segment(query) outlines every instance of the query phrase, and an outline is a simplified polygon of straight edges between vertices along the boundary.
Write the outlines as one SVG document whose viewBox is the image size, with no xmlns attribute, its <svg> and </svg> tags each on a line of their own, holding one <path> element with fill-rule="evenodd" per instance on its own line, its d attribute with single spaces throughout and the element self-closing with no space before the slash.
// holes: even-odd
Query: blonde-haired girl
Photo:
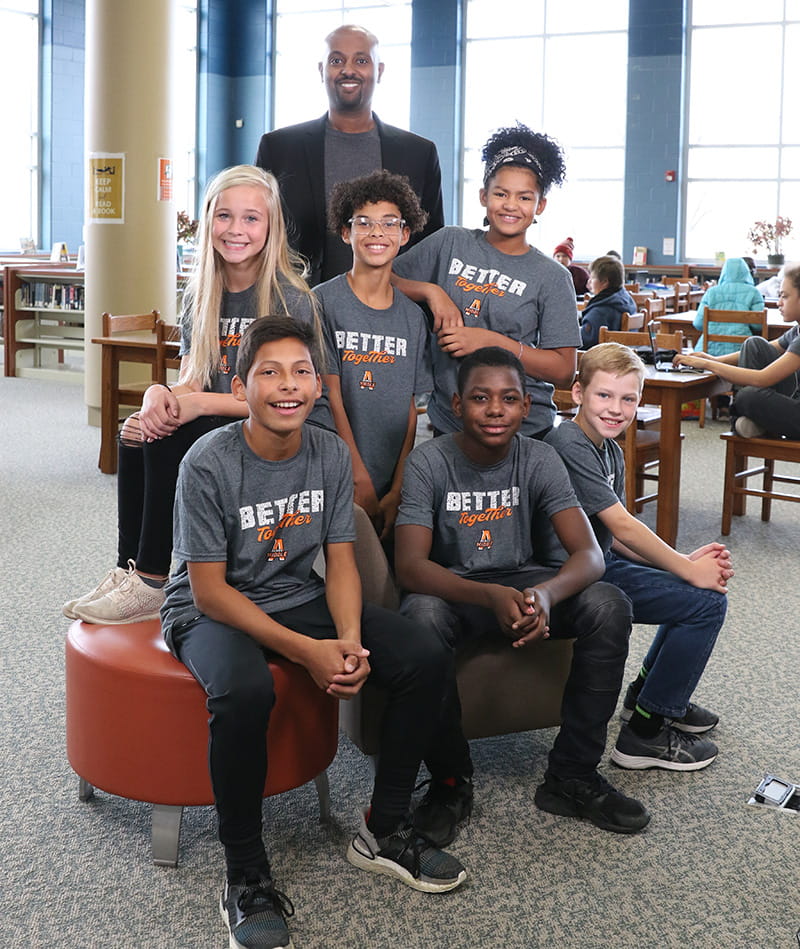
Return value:
<svg viewBox="0 0 800 949">
<path fill-rule="evenodd" d="M 247 406 L 230 393 L 241 333 L 257 318 L 280 312 L 316 327 L 318 338 L 322 339 L 314 298 L 305 282 L 302 259 L 289 249 L 277 182 L 273 175 L 254 166 L 242 165 L 223 170 L 208 183 L 203 201 L 195 267 L 188 284 L 181 323 L 180 372 L 176 386 L 152 385 L 146 390 L 141 411 L 125 422 L 120 438 L 118 476 L 118 563 L 91 593 L 63 605 L 65 615 L 90 622 L 121 623 L 157 617 L 164 598 L 163 587 L 170 565 L 172 545 L 172 513 L 179 463 L 198 437 L 247 414 Z M 317 403 L 310 422 L 334 428 L 326 402 Z"/>
</svg>

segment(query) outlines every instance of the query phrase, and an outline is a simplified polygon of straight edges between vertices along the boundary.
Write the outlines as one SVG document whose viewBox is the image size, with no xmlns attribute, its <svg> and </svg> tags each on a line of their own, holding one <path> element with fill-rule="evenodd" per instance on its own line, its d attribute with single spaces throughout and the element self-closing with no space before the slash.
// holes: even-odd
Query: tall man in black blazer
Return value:
<svg viewBox="0 0 800 949">
<path fill-rule="evenodd" d="M 279 181 L 291 244 L 309 261 L 311 271 L 309 282 L 313 285 L 349 270 L 353 253 L 338 235 L 327 232 L 326 203 L 334 184 L 382 168 L 408 177 L 430 219 L 416 241 L 441 227 L 444 222 L 439 159 L 434 143 L 410 132 L 384 124 L 372 111 L 372 97 L 385 67 L 379 56 L 377 37 L 360 26 L 345 25 L 326 37 L 327 54 L 319 69 L 329 100 L 328 112 L 319 119 L 275 130 L 262 136 L 254 164 L 272 172 Z"/>
</svg>

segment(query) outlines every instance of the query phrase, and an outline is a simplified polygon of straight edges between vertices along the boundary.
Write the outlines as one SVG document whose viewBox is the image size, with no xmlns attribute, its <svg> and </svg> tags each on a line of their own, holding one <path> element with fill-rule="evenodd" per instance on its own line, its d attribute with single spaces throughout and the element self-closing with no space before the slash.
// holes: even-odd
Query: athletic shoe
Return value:
<svg viewBox="0 0 800 949">
<path fill-rule="evenodd" d="M 644 738 L 636 734 L 628 724 L 622 725 L 616 745 L 610 756 L 613 762 L 623 768 L 637 770 L 652 768 L 661 768 L 669 770 L 692 771 L 707 767 L 717 757 L 718 748 L 712 741 L 699 735 L 682 732 L 666 723 L 653 738 Z"/>
<path fill-rule="evenodd" d="M 220 899 L 220 912 L 230 932 L 229 949 L 290 949 L 292 942 L 286 924 L 286 918 L 294 915 L 294 907 L 287 896 L 274 888 L 272 880 L 262 876 L 257 881 L 248 883 L 244 877 L 233 883 L 226 881 Z"/>
<path fill-rule="evenodd" d="M 756 438 L 766 435 L 766 430 L 745 416 L 741 416 L 735 419 L 734 428 L 735 433 L 741 437 L 748 438 Z"/>
<path fill-rule="evenodd" d="M 367 829 L 365 815 L 362 815 L 360 830 L 350 843 L 346 856 L 349 862 L 355 866 L 368 871 L 394 877 L 414 889 L 426 892 L 443 892 L 455 889 L 466 879 L 466 871 L 459 861 L 444 851 L 435 847 L 424 837 L 417 833 L 410 823 L 401 824 L 394 832 L 378 839 Z"/>
<path fill-rule="evenodd" d="M 545 811 L 558 815 L 586 819 L 599 828 L 618 833 L 634 833 L 644 828 L 650 821 L 650 814 L 641 803 L 620 793 L 597 771 L 588 779 L 571 778 L 561 779 L 546 772 L 544 782 L 537 788 L 534 799 L 536 806 Z"/>
<path fill-rule="evenodd" d="M 709 731 L 719 723 L 719 716 L 699 705 L 689 702 L 686 713 L 679 719 L 666 719 L 672 726 L 680 731 L 688 733 L 701 734 Z M 634 683 L 630 683 L 626 692 L 620 717 L 625 722 L 629 722 L 631 718 L 637 702 L 639 690 L 635 689 Z"/>
<path fill-rule="evenodd" d="M 119 586 L 126 577 L 134 572 L 135 564 L 133 560 L 128 560 L 128 569 L 117 567 L 107 573 L 94 590 L 89 593 L 65 603 L 62 607 L 62 613 L 67 617 L 74 620 L 80 618 L 74 611 L 76 606 L 90 603 Z"/>
<path fill-rule="evenodd" d="M 470 779 L 458 778 L 453 786 L 440 781 L 430 779 L 428 790 L 413 814 L 413 825 L 415 830 L 438 848 L 443 848 L 451 843 L 456 837 L 459 824 L 470 817 L 473 804 L 473 786 Z"/>
<path fill-rule="evenodd" d="M 92 602 L 76 605 L 73 610 L 78 618 L 90 623 L 116 625 L 159 618 L 159 611 L 165 600 L 164 588 L 153 588 L 145 583 L 139 575 L 134 572 L 125 577 L 120 585 Z"/>
</svg>

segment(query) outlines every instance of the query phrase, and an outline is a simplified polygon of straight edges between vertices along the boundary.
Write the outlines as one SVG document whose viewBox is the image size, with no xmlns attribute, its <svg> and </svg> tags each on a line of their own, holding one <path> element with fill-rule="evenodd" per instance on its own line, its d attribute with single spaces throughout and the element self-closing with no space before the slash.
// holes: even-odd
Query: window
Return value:
<svg viewBox="0 0 800 949">
<path fill-rule="evenodd" d="M 800 62 L 794 52 L 800 39 L 800 0 L 762 0 L 757 4 L 735 0 L 720 5 L 712 0 L 694 0 L 692 7 L 684 255 L 689 260 L 709 260 L 719 251 L 734 257 L 753 253 L 746 234 L 756 220 L 774 221 L 778 214 L 796 219 L 795 232 L 783 242 L 782 251 L 788 259 L 800 257 L 800 114 L 797 109 L 796 92 L 800 85 Z M 757 257 L 766 259 L 767 250 L 760 248 Z"/>
<path fill-rule="evenodd" d="M 548 207 L 530 235 L 535 244 L 546 252 L 570 235 L 575 241 L 577 258 L 588 260 L 622 244 L 626 119 L 628 0 L 561 2 L 554 0 L 468 0 L 466 30 L 464 148 L 462 219 L 465 226 L 479 227 L 483 217 L 477 194 L 482 184 L 481 147 L 495 129 L 521 122 L 558 140 L 566 153 L 567 179 L 564 186 L 551 190 Z"/>
<path fill-rule="evenodd" d="M 39 140 L 38 136 L 39 84 L 39 24 L 37 0 L 4 0 L 0 9 L 0 87 L 9 92 L 3 100 L 4 145 L 0 149 L 0 199 L 2 206 L 0 217 L 0 249 L 20 250 L 20 239 L 31 239 L 38 245 Z"/>
<path fill-rule="evenodd" d="M 318 64 L 322 58 L 325 37 L 342 24 L 359 24 L 374 33 L 379 40 L 381 57 L 385 64 L 385 73 L 375 92 L 374 107 L 381 120 L 403 128 L 409 128 L 410 95 L 411 2 L 377 3 L 373 0 L 352 0 L 348 4 L 336 0 L 277 0 L 276 13 L 274 129 L 319 117 L 327 110 L 327 100 L 318 70 Z"/>
<path fill-rule="evenodd" d="M 174 116 L 175 151 L 173 161 L 174 198 L 178 211 L 185 210 L 191 219 L 196 216 L 196 124 L 197 52 L 197 2 L 177 0 L 177 40 L 174 61 L 173 82 L 177 83 L 177 100 L 179 104 Z"/>
</svg>

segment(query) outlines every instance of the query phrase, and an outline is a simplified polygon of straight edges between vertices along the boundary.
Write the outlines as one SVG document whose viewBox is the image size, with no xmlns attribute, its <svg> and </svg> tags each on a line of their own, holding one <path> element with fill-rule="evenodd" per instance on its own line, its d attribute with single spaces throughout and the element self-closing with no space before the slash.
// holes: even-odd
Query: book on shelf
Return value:
<svg viewBox="0 0 800 949">
<path fill-rule="evenodd" d="M 54 283 L 49 281 L 32 280 L 23 282 L 20 291 L 21 306 L 43 309 L 56 309 L 80 311 L 84 309 L 85 291 L 83 285 Z"/>
</svg>

